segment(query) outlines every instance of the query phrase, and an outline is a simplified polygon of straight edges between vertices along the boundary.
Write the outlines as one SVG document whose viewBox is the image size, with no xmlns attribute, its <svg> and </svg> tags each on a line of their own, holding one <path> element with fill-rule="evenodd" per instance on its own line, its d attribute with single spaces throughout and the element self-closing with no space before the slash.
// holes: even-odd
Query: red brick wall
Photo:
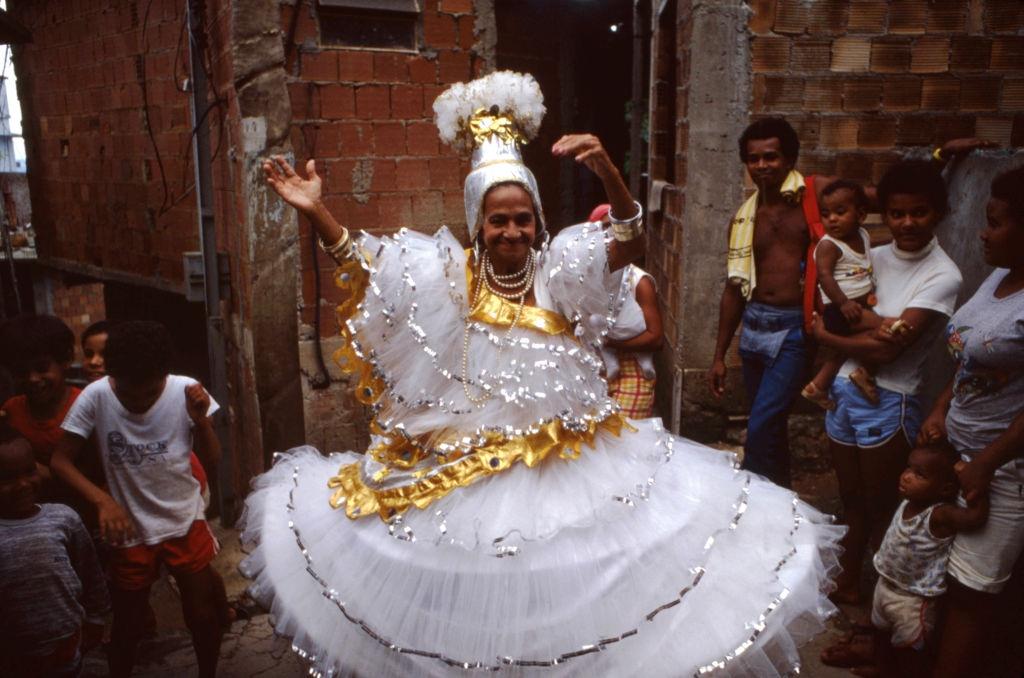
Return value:
<svg viewBox="0 0 1024 678">
<path fill-rule="evenodd" d="M 910 146 L 933 146 L 955 137 L 978 136 L 1004 145 L 1024 145 L 1024 34 L 1024 4 L 1016 0 L 878 0 L 848 1 L 754 0 L 749 23 L 753 77 L 753 114 L 783 114 L 799 130 L 802 146 L 800 165 L 804 172 L 835 174 L 866 182 L 877 181 L 902 148 Z"/>
<path fill-rule="evenodd" d="M 295 32 L 285 46 L 293 120 L 291 139 L 298 161 L 313 157 L 326 186 L 325 202 L 337 218 L 349 228 L 385 233 L 405 227 L 431 232 L 444 223 L 460 234 L 466 231 L 461 187 L 467 168 L 448 147 L 440 144 L 433 122 L 432 101 L 451 83 L 470 79 L 483 68 L 483 59 L 473 49 L 475 45 L 473 3 L 469 0 L 425 0 L 421 14 L 418 52 L 330 48 L 320 45 L 319 21 L 314 2 L 282 6 L 281 24 L 286 37 L 294 20 Z M 308 223 L 300 226 L 302 239 L 302 322 L 313 324 L 314 278 Z M 321 290 L 325 300 L 321 330 L 322 336 L 336 336 L 338 328 L 331 308 L 340 301 L 332 280 L 333 264 L 320 252 Z"/>
<path fill-rule="evenodd" d="M 34 199 L 34 221 L 41 256 L 72 260 L 177 285 L 182 279 L 181 251 L 197 249 L 189 142 L 190 124 L 187 95 L 176 88 L 186 71 L 188 45 L 179 39 L 184 3 L 174 0 L 105 3 L 64 1 L 43 3 L 30 0 L 10 0 L 9 13 L 32 32 L 34 42 L 14 47 L 19 93 L 24 110 L 30 182 Z"/>
<path fill-rule="evenodd" d="M 687 36 L 689 13 L 689 4 L 680 2 L 677 7 L 668 6 L 657 20 L 657 27 L 652 36 L 651 61 L 649 173 L 652 180 L 666 182 L 662 197 L 662 211 L 651 216 L 648 232 L 648 247 L 644 265 L 654 278 L 661 297 L 665 336 L 668 344 L 674 346 L 677 341 L 677 316 L 680 267 L 676 264 L 680 255 L 684 193 L 686 174 L 685 154 L 688 126 L 686 121 L 687 89 L 689 76 Z"/>
<path fill-rule="evenodd" d="M 53 276 L 50 281 L 50 287 L 52 303 L 52 313 L 66 323 L 74 334 L 76 341 L 76 360 L 83 360 L 79 340 L 83 331 L 93 323 L 106 318 L 106 309 L 104 299 L 104 287 L 102 283 L 87 283 L 65 286 L 60 276 Z"/>
</svg>

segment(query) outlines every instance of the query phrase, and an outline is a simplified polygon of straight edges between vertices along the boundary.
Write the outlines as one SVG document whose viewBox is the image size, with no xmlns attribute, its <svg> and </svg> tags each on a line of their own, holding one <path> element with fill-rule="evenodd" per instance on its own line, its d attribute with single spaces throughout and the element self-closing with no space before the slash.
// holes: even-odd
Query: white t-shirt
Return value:
<svg viewBox="0 0 1024 678">
<path fill-rule="evenodd" d="M 873 310 L 882 317 L 898 317 L 908 308 L 931 310 L 948 317 L 952 315 L 962 279 L 959 269 L 934 239 L 918 252 L 909 253 L 897 249 L 893 243 L 873 249 L 871 256 L 875 277 L 875 293 L 879 302 Z M 916 395 L 921 386 L 923 367 L 932 344 L 944 329 L 944 322 L 932 322 L 913 344 L 905 349 L 896 360 L 878 368 L 875 374 L 877 384 L 882 388 L 908 395 Z M 846 361 L 838 374 L 845 377 L 859 365 L 851 359 Z"/>
<path fill-rule="evenodd" d="M 109 377 L 88 385 L 72 406 L 62 425 L 63 430 L 86 438 L 95 433 L 111 496 L 132 516 L 137 536 L 121 545 L 155 544 L 186 534 L 194 521 L 204 517 L 204 506 L 199 484 L 191 472 L 190 455 L 193 448 L 192 422 L 186 410 L 185 388 L 198 382 L 188 377 L 168 375 L 162 395 L 146 413 L 136 414 L 125 409 L 111 388 Z M 220 407 L 212 398 L 207 417 Z"/>
</svg>

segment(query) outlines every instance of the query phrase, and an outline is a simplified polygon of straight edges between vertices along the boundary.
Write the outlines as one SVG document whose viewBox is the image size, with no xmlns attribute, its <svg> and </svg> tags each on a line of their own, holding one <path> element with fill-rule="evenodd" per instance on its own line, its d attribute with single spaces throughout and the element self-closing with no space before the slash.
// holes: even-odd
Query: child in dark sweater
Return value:
<svg viewBox="0 0 1024 678">
<path fill-rule="evenodd" d="M 102 632 L 102 616 L 109 608 L 108 592 L 90 537 L 76 513 L 65 505 L 35 503 L 41 481 L 31 447 L 25 439 L 10 431 L 0 430 L 0 611 L 0 675 L 16 678 L 54 677 L 61 678 L 79 676 L 83 652 L 99 642 Z"/>
</svg>

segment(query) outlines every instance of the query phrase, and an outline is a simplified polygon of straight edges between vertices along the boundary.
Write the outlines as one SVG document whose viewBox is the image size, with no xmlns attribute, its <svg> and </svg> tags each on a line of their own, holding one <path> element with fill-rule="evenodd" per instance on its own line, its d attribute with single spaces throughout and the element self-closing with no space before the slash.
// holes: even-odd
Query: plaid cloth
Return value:
<svg viewBox="0 0 1024 678">
<path fill-rule="evenodd" d="M 647 379 L 644 375 L 637 360 L 631 353 L 619 353 L 620 366 L 618 377 L 608 381 L 608 387 L 609 395 L 619 403 L 623 415 L 633 419 L 643 419 L 653 416 L 656 378 Z"/>
</svg>

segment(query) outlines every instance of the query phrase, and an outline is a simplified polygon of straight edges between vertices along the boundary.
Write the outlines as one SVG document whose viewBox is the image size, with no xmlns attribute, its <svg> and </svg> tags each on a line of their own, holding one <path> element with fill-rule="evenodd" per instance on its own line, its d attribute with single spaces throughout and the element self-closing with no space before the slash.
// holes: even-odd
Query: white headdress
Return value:
<svg viewBox="0 0 1024 678">
<path fill-rule="evenodd" d="M 481 210 L 487 191 L 497 184 L 511 182 L 521 185 L 532 197 L 540 231 L 545 227 L 539 192 L 535 178 L 523 162 L 519 146 L 532 140 L 536 135 L 546 110 L 543 104 L 543 96 L 536 81 L 531 75 L 505 71 L 499 71 L 467 83 L 457 83 L 451 86 L 434 101 L 435 120 L 441 140 L 461 151 L 472 150 L 472 169 L 464 183 L 464 195 L 467 223 L 471 239 L 475 240 L 481 226 Z"/>
</svg>

